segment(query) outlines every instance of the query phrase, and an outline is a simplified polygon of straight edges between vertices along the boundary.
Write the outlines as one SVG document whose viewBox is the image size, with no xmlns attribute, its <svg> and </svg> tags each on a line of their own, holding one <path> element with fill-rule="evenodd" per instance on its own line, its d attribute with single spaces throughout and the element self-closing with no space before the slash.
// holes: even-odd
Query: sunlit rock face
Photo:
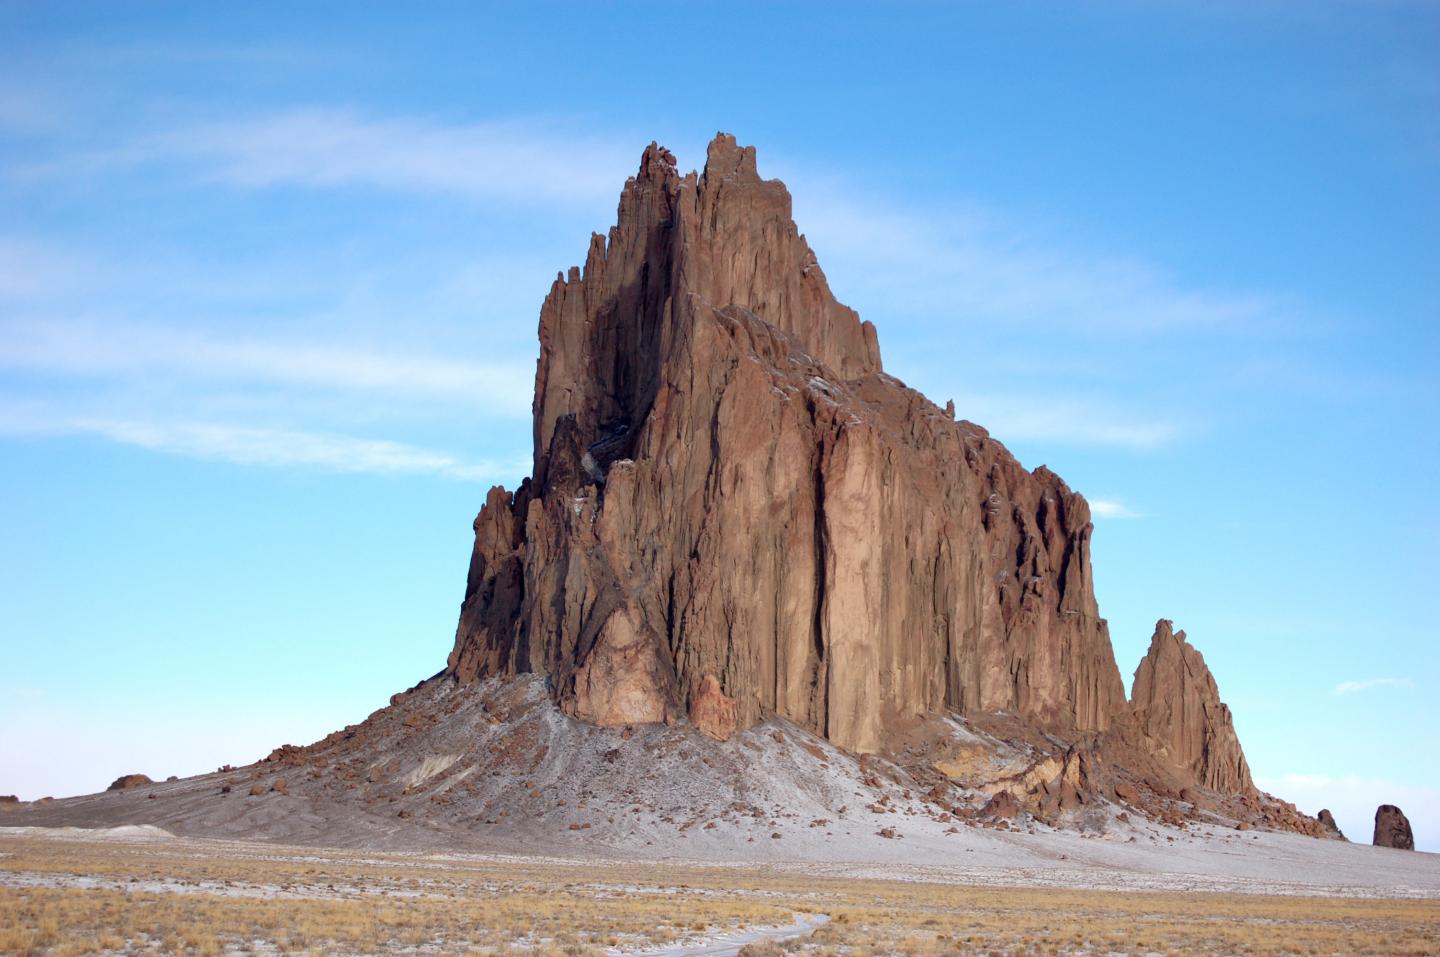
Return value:
<svg viewBox="0 0 1440 957">
<path fill-rule="evenodd" d="M 1250 770 L 1234 728 L 1229 708 L 1220 699 L 1217 684 L 1202 656 L 1186 639 L 1185 631 L 1175 632 L 1171 620 L 1158 620 L 1148 652 L 1135 672 L 1130 709 L 1120 720 L 1119 735 L 1169 773 L 1177 785 L 1196 784 L 1224 794 L 1248 794 L 1254 791 Z"/>
</svg>

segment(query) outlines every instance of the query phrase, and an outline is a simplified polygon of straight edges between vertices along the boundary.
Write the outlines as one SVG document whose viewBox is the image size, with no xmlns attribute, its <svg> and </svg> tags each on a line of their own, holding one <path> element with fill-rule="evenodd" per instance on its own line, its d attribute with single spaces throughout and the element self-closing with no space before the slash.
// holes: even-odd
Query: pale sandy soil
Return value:
<svg viewBox="0 0 1440 957">
<path fill-rule="evenodd" d="M 649 957 L 708 955 L 851 957 L 873 954 L 1207 954 L 1430 954 L 1440 934 L 1440 894 L 1433 893 L 1431 855 L 1367 854 L 1385 863 L 1362 882 L 1212 880 L 1153 867 L 1159 852 L 1131 845 L 1124 879 L 1094 861 L 1050 868 L 955 864 L 773 862 L 759 865 L 672 860 L 647 862 L 484 854 L 389 853 L 168 837 L 157 829 L 53 830 L 0 829 L 0 952 L 55 957 L 85 954 L 330 954 L 645 955 Z M 1272 835 L 1236 852 L 1276 873 L 1300 860 L 1298 846 Z M 1193 837 L 1180 851 L 1217 867 L 1226 854 Z M 1360 858 L 1361 847 L 1335 856 L 1331 842 L 1311 842 L 1331 855 L 1307 860 L 1312 868 Z"/>
<path fill-rule="evenodd" d="M 719 743 L 682 728 L 600 729 L 574 721 L 556 711 L 539 681 L 491 683 L 461 695 L 445 684 L 428 685 L 361 725 L 352 739 L 306 753 L 294 764 L 277 761 L 128 790 L 0 807 L 0 832 L 64 837 L 66 827 L 90 829 L 73 833 L 114 841 L 174 837 L 349 848 L 359 852 L 412 852 L 424 860 L 529 861 L 657 861 L 698 866 L 771 866 L 790 872 L 872 879 L 1126 890 L 1211 890 L 1302 895 L 1440 897 L 1440 856 L 1207 823 L 1174 829 L 1146 819 L 1133 809 L 1098 800 L 1070 814 L 1061 829 L 1026 820 L 1005 831 L 952 817 L 898 775 L 861 767 L 858 759 L 784 722 L 769 722 Z M 957 791 L 950 801 L 984 801 Z"/>
</svg>

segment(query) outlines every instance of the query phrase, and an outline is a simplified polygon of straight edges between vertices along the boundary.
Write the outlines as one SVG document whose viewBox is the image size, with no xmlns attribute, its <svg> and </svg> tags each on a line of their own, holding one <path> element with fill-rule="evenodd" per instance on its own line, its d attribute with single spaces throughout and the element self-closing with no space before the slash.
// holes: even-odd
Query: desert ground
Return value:
<svg viewBox="0 0 1440 957">
<path fill-rule="evenodd" d="M 1052 827 L 1030 817 L 997 822 L 944 809 L 986 797 L 954 788 L 938 806 L 898 764 L 861 760 L 785 722 L 769 722 L 718 743 L 679 726 L 605 730 L 563 717 L 534 682 L 498 682 L 466 696 L 432 684 L 312 749 L 283 749 L 253 765 L 86 796 L 6 804 L 0 829 L 0 953 L 62 957 L 75 954 L 611 954 L 686 955 L 765 954 L 1431 954 L 1440 949 L 1440 857 L 1234 824 L 1197 806 L 1181 827 L 1097 798 Z"/>
<path fill-rule="evenodd" d="M 911 867 L 899 862 L 734 864 L 672 859 L 645 862 L 513 855 L 379 852 L 173 837 L 161 828 L 134 825 L 103 829 L 10 827 L 0 829 L 0 953 L 28 955 L 129 954 L 449 954 L 606 955 L 1133 954 L 1434 954 L 1440 937 L 1440 872 L 1435 856 L 1354 846 L 1283 835 L 1263 835 L 1244 851 L 1248 859 L 1275 872 L 1272 883 L 1136 866 L 1121 869 L 1056 859 L 1054 868 L 963 864 Z M 1191 837 L 1173 861 L 1180 869 L 1216 852 Z M 1345 873 L 1367 857 L 1366 882 Z"/>
</svg>

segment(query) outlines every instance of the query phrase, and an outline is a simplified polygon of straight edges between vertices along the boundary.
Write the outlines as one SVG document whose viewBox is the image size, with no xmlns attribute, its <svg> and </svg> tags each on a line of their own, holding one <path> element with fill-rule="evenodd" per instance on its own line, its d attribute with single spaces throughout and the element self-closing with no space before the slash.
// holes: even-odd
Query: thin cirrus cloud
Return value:
<svg viewBox="0 0 1440 957">
<path fill-rule="evenodd" d="M 308 431 L 211 422 L 140 420 L 53 415 L 31 403 L 0 409 L 0 434 L 15 436 L 93 436 L 119 444 L 172 455 L 251 466 L 306 468 L 345 473 L 363 473 L 394 476 L 421 475 L 485 483 L 510 479 L 526 470 L 528 462 L 520 460 L 467 460 L 448 453 L 394 441 Z"/>
<path fill-rule="evenodd" d="M 893 308 L 922 313 L 946 322 L 981 323 L 1000 321 L 1063 328 L 1082 335 L 1162 334 L 1198 329 L 1242 332 L 1258 328 L 1282 326 L 1289 307 L 1279 296 L 1191 287 L 1165 268 L 1128 255 L 1097 253 L 1091 248 L 1075 248 L 1056 236 L 1024 226 L 1002 211 L 973 206 L 947 210 L 913 210 L 899 201 L 869 196 L 835 179 L 804 180 L 795 187 L 797 220 L 824 261 L 846 266 L 840 286 Z"/>
<path fill-rule="evenodd" d="M 451 455 L 398 442 L 305 432 L 207 423 L 180 423 L 166 424 L 97 420 L 80 420 L 73 423 L 74 429 L 95 434 L 114 441 L 151 450 L 204 459 L 212 459 L 247 465 L 316 467 L 332 471 L 392 475 L 420 474 L 480 482 L 505 478 L 526 467 L 521 463 L 503 463 L 492 461 L 464 461 Z"/>
<path fill-rule="evenodd" d="M 20 302 L 47 298 L 66 287 L 84 266 L 76 256 L 66 251 L 28 237 L 12 235 L 0 235 L 0 302 Z"/>
<path fill-rule="evenodd" d="M 881 303 L 905 322 L 900 336 L 933 348 L 949 329 L 994 322 L 1063 326 L 1069 336 L 1103 342 L 1140 331 L 1156 336 L 1198 327 L 1245 327 L 1277 317 L 1279 305 L 1269 297 L 1190 289 L 1157 266 L 1050 243 L 994 212 L 964 215 L 914 210 L 895 197 L 871 197 L 840 182 L 792 175 L 799 218 L 826 264 L 868 303 Z M 180 168 L 197 181 L 250 189 L 367 187 L 398 192 L 443 194 L 478 202 L 549 202 L 576 207 L 613 197 L 634 163 L 633 151 L 615 138 L 561 132 L 538 121 L 451 123 L 413 116 L 377 115 L 339 108 L 297 108 L 223 122 L 200 123 L 136 137 L 121 146 L 59 163 L 98 172 L 125 167 Z M 180 339 L 168 342 L 126 332 L 126 342 L 93 343 L 73 351 L 32 340 L 0 346 L 0 363 L 60 367 L 80 375 L 126 365 L 135 370 L 159 367 L 180 376 L 194 369 L 264 381 L 381 391 L 401 395 L 475 399 L 510 417 L 528 412 L 531 367 L 401 355 L 370 355 L 328 346 Z M 1184 431 L 1183 417 L 1082 395 L 1005 394 L 981 388 L 956 406 L 1006 440 L 1148 450 L 1171 443 Z"/>
<path fill-rule="evenodd" d="M 212 383 L 218 378 L 286 386 L 298 386 L 392 395 L 421 401 L 438 399 L 483 407 L 491 415 L 521 419 L 529 413 L 534 360 L 484 361 L 364 350 L 304 342 L 234 339 L 154 325 L 53 321 L 0 323 L 0 367 L 76 377 L 122 379 L 159 375 L 182 381 Z"/>
<path fill-rule="evenodd" d="M 1118 500 L 1108 499 L 1090 499 L 1089 504 L 1092 514 L 1107 519 L 1132 519 L 1141 517 L 1141 515 Z"/>
<path fill-rule="evenodd" d="M 528 415 L 534 360 L 480 361 L 274 340 L 239 339 L 153 325 L 54 321 L 0 323 L 0 370 L 32 374 L 43 385 L 24 388 L 29 379 L 17 378 L 8 390 L 13 395 L 0 410 L 0 433 L 11 437 L 86 436 L 157 453 L 257 467 L 286 467 L 396 476 L 421 475 L 476 482 L 508 481 L 528 468 L 520 459 L 472 459 L 404 441 L 353 435 L 355 417 L 399 416 L 422 420 L 454 416 L 454 408 L 478 422 L 519 422 Z M 341 421 L 314 421 L 314 405 L 300 400 L 315 393 L 334 395 Z M 216 421 L 203 417 L 220 406 L 228 420 Z M 271 423 L 277 409 L 290 422 Z M 92 389 L 98 384 L 104 394 L 96 400 Z"/>
<path fill-rule="evenodd" d="M 1102 398 L 1075 395 L 970 393 L 958 395 L 954 399 L 957 412 L 964 418 L 980 423 L 1003 441 L 1019 441 L 1074 446 L 1104 447 L 1146 450 L 1165 445 L 1175 440 L 1182 430 L 1178 422 L 1134 415 Z"/>
<path fill-rule="evenodd" d="M 1332 695 L 1339 696 L 1380 688 L 1387 688 L 1405 689 L 1413 687 L 1413 682 L 1407 678 L 1382 677 L 1356 681 L 1346 681 L 1336 684 L 1332 690 Z"/>
<path fill-rule="evenodd" d="M 552 126 L 538 122 L 504 121 L 456 124 L 415 117 L 379 117 L 348 109 L 300 108 L 236 120 L 202 123 L 139 137 L 126 145 L 32 168 L 30 173 L 102 172 L 110 168 L 178 165 L 192 170 L 199 180 L 251 188 L 286 186 L 319 188 L 360 187 L 454 195 L 475 201 L 590 202 L 613 197 L 634 162 L 636 151 L 604 138 L 557 132 Z"/>
<path fill-rule="evenodd" d="M 1003 320 L 1064 326 L 1090 333 L 1154 332 L 1200 327 L 1242 329 L 1279 322 L 1285 309 L 1275 296 L 1190 288 L 1160 267 L 1135 258 L 1072 248 L 1017 225 L 1002 211 L 912 209 L 895 197 L 871 196 L 846 181 L 782 169 L 795 194 L 797 219 L 827 263 L 843 265 L 848 287 L 906 309 L 922 311 L 937 319 Z M 244 188 L 296 187 L 311 188 L 367 187 L 401 192 L 445 194 L 479 202 L 591 204 L 611 202 L 636 163 L 637 145 L 623 136 L 575 133 L 538 119 L 456 123 L 407 115 L 379 116 L 336 107 L 301 107 L 232 120 L 199 123 L 139 136 L 125 144 L 31 167 L 30 173 L 100 172 L 123 167 L 180 166 L 200 181 Z"/>
</svg>

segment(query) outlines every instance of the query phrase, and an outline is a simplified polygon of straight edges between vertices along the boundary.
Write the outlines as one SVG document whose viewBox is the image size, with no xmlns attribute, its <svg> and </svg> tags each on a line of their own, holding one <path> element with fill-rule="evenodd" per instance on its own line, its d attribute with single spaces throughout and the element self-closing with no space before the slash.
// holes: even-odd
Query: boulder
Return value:
<svg viewBox="0 0 1440 957">
<path fill-rule="evenodd" d="M 144 774 L 136 773 L 124 775 L 118 778 L 108 787 L 106 791 L 118 791 L 152 785 L 154 783 L 151 778 Z"/>
<path fill-rule="evenodd" d="M 1404 850 L 1414 850 L 1413 834 L 1408 820 L 1399 807 L 1387 804 L 1377 807 L 1372 845 Z"/>
<path fill-rule="evenodd" d="M 1013 794 L 1008 790 L 1001 790 L 992 797 L 981 810 L 980 814 L 982 818 L 997 820 L 1012 820 L 1020 816 L 1021 810 L 1019 803 Z"/>
<path fill-rule="evenodd" d="M 1334 818 L 1332 812 L 1328 809 L 1321 809 L 1316 817 L 1326 836 L 1343 841 L 1347 840 Z"/>
</svg>

